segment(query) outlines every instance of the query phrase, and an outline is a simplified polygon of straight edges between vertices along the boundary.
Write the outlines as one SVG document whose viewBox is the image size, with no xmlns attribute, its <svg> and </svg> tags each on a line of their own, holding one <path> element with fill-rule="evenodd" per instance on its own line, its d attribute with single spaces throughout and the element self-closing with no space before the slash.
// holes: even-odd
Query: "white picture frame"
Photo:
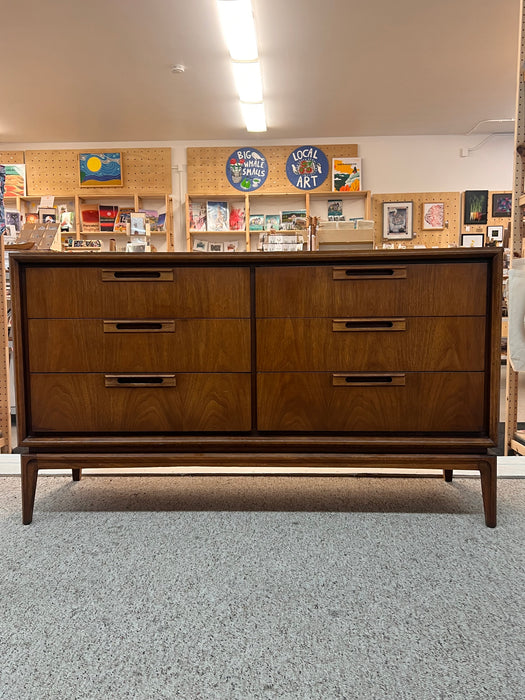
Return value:
<svg viewBox="0 0 525 700">
<path fill-rule="evenodd" d="M 383 202 L 383 238 L 389 240 L 413 239 L 413 202 L 409 201 L 402 202 Z"/>
</svg>

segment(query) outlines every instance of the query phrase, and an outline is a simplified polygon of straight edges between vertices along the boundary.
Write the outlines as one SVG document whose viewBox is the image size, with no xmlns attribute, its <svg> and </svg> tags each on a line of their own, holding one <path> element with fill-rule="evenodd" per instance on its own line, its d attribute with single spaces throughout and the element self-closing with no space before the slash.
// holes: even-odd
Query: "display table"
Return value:
<svg viewBox="0 0 525 700">
<path fill-rule="evenodd" d="M 234 466 L 289 467 L 292 474 L 305 467 L 440 468 L 449 481 L 455 468 L 480 470 L 486 524 L 496 524 L 496 459 L 486 451 L 497 444 L 501 323 L 501 252 L 498 248 L 310 253 L 114 254 L 13 253 L 11 260 L 17 381 L 19 448 L 22 454 L 23 523 L 31 523 L 38 470 L 68 466 L 77 480 L 83 467 L 210 466 L 217 469 Z"/>
</svg>

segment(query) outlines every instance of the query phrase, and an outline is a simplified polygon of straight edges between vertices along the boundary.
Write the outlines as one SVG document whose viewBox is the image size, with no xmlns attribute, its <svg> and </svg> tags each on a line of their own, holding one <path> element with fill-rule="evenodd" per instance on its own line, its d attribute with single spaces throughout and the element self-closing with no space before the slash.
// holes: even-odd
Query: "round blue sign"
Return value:
<svg viewBox="0 0 525 700">
<path fill-rule="evenodd" d="M 264 155 L 259 151 L 249 147 L 236 149 L 229 157 L 226 166 L 226 173 L 229 183 L 238 190 L 248 192 L 255 190 L 262 186 L 266 180 L 268 173 L 268 163 Z"/>
<path fill-rule="evenodd" d="M 319 148 L 310 146 L 302 146 L 295 149 L 288 158 L 286 166 L 286 173 L 288 178 L 292 185 L 301 190 L 311 190 L 317 188 L 324 182 L 328 175 L 329 171 L 329 165 L 327 157 Z"/>
</svg>

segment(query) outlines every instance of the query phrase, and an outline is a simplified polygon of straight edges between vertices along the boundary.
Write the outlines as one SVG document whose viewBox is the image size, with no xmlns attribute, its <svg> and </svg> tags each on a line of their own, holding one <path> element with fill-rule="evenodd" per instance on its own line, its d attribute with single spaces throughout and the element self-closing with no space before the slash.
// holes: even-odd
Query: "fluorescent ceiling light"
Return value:
<svg viewBox="0 0 525 700">
<path fill-rule="evenodd" d="M 263 98 L 260 66 L 258 62 L 232 62 L 233 73 L 236 87 L 239 97 L 242 102 L 251 102 L 253 103 L 262 102 Z"/>
<path fill-rule="evenodd" d="M 251 0 L 217 0 L 217 3 L 222 29 L 231 58 L 236 61 L 253 61 L 258 58 L 257 43 Z"/>
<path fill-rule="evenodd" d="M 247 131 L 252 132 L 262 132 L 267 130 L 264 106 L 263 103 L 251 103 L 241 102 L 241 108 Z"/>
</svg>

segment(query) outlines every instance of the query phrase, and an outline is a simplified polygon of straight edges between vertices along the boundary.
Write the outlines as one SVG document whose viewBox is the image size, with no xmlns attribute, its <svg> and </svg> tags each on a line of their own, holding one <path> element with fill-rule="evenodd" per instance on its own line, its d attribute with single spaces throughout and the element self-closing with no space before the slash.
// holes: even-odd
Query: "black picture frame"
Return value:
<svg viewBox="0 0 525 700">
<path fill-rule="evenodd" d="M 492 217 L 495 218 L 510 217 L 512 213 L 512 193 L 493 193 L 492 198 Z"/>
<path fill-rule="evenodd" d="M 488 209 L 488 190 L 476 190 L 474 191 L 465 191 L 464 196 L 464 225 L 487 225 Z"/>
</svg>

